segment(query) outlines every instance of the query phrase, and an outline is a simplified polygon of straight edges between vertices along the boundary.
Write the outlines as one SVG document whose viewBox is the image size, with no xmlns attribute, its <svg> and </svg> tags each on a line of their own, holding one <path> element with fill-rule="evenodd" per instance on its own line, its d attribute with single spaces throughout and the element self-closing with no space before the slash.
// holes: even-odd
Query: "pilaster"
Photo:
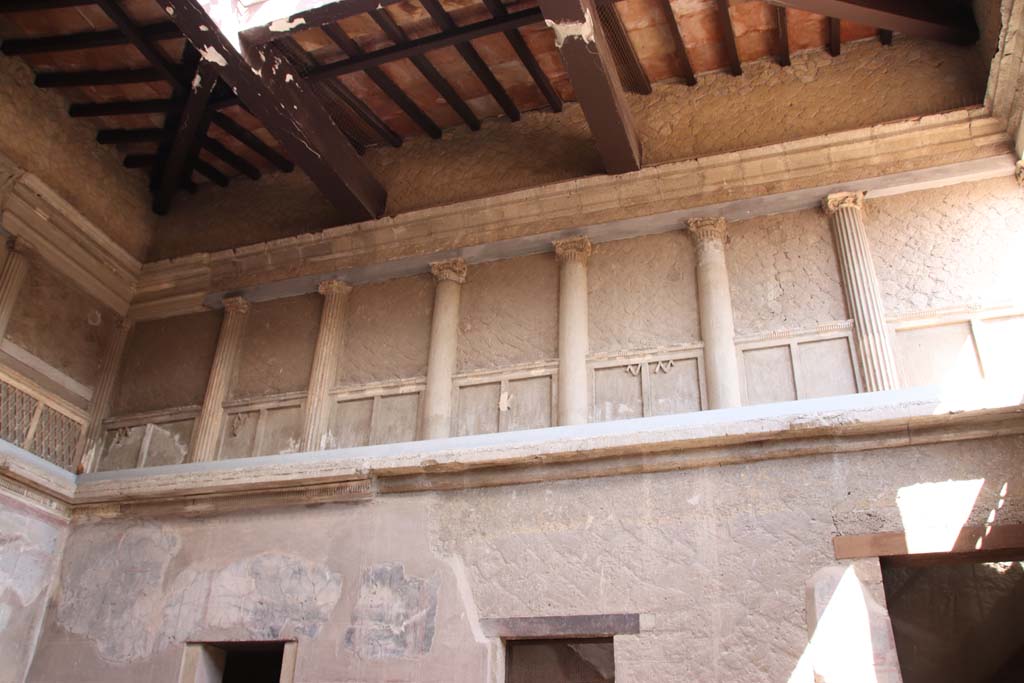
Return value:
<svg viewBox="0 0 1024 683">
<path fill-rule="evenodd" d="M 90 406 L 88 422 L 83 442 L 82 453 L 78 470 L 84 473 L 96 471 L 102 454 L 104 435 L 103 421 L 109 414 L 111 400 L 118 376 L 123 354 L 133 323 L 130 319 L 122 318 L 117 323 L 105 349 L 99 379 L 95 388 Z"/>
<path fill-rule="evenodd" d="M 467 272 L 466 263 L 460 258 L 430 264 L 430 270 L 436 282 L 429 351 L 426 385 L 421 413 L 420 438 L 425 439 L 444 438 L 450 436 L 452 413 L 453 376 L 456 368 L 458 335 L 459 309 L 462 285 L 465 281 Z"/>
<path fill-rule="evenodd" d="M 224 314 L 215 354 L 201 411 L 196 421 L 190 445 L 189 458 L 191 462 L 208 462 L 216 459 L 224 413 L 223 406 L 239 355 L 244 326 L 250 306 L 248 301 L 241 297 L 224 298 Z"/>
<path fill-rule="evenodd" d="M 559 304 L 559 335 L 558 340 L 559 360 L 558 383 L 558 425 L 586 424 L 589 420 L 587 357 L 589 351 L 587 266 L 593 248 L 588 238 L 580 236 L 553 242 L 555 253 L 560 265 Z"/>
<path fill-rule="evenodd" d="M 7 241 L 7 255 L 0 272 L 0 340 L 4 337 L 22 285 L 28 273 L 28 261 L 18 245 L 16 240 L 12 238 Z"/>
<path fill-rule="evenodd" d="M 340 280 L 328 280 L 320 283 L 318 290 L 324 298 L 319 329 L 309 381 L 303 425 L 303 449 L 308 451 L 329 448 L 335 445 L 330 430 L 331 404 L 329 392 L 335 384 L 337 367 L 342 346 L 345 309 L 351 287 Z"/>
<path fill-rule="evenodd" d="M 847 306 L 852 317 L 856 349 L 866 392 L 897 389 L 899 382 L 891 338 L 886 324 L 884 308 L 863 221 L 864 192 L 846 192 L 828 195 L 822 205 L 830 219 Z"/>
<path fill-rule="evenodd" d="M 739 374 L 734 337 L 734 323 L 725 250 L 727 239 L 727 224 L 724 218 L 699 218 L 688 221 L 688 232 L 694 244 L 696 253 L 696 276 L 701 335 L 704 347 L 704 359 L 709 407 L 713 409 L 736 407 L 741 405 Z"/>
</svg>

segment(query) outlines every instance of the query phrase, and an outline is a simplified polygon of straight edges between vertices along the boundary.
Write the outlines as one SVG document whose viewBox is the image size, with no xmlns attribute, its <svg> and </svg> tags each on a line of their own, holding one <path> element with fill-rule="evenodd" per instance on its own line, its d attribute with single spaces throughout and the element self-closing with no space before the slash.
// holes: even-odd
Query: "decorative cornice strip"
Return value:
<svg viewBox="0 0 1024 683">
<path fill-rule="evenodd" d="M 867 190 L 868 198 L 1012 174 L 1015 162 L 1004 123 L 975 108 L 732 153 L 645 168 L 627 176 L 594 176 L 491 197 L 432 208 L 235 249 L 145 264 L 131 315 L 137 319 L 175 315 L 219 306 L 223 293 L 241 293 L 254 302 L 309 293 L 325 278 L 338 277 L 353 285 L 428 272 L 430 263 L 459 256 L 469 264 L 553 250 L 551 241 L 584 234 L 594 243 L 674 230 L 688 218 L 712 214 L 733 220 L 816 207 L 828 193 L 852 189 Z"/>
</svg>

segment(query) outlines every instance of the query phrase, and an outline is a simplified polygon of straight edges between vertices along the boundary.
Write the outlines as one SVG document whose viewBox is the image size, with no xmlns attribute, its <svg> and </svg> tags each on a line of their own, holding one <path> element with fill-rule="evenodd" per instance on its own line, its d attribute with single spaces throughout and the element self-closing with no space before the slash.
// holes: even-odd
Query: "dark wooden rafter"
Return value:
<svg viewBox="0 0 1024 683">
<path fill-rule="evenodd" d="M 878 37 L 881 44 L 885 46 L 889 46 L 892 45 L 893 39 L 893 31 L 884 29 L 880 29 L 878 32 Z"/>
<path fill-rule="evenodd" d="M 120 6 L 116 0 L 96 0 L 101 9 L 116 26 L 121 33 L 129 40 L 131 45 L 143 55 L 150 63 L 153 68 L 157 69 L 166 80 L 177 87 L 181 86 L 180 77 L 174 67 L 163 54 L 146 35 L 142 29 L 136 25 Z"/>
<path fill-rule="evenodd" d="M 334 99 L 341 103 L 387 144 L 397 148 L 402 145 L 402 138 L 368 106 L 343 83 L 335 79 L 328 79 L 321 82 L 311 83 L 313 93 L 322 101 Z M 280 58 L 288 60 L 297 70 L 304 71 L 319 66 L 318 60 L 306 51 L 292 37 L 285 37 L 278 41 L 261 46 L 261 49 L 280 54 Z M 325 109 L 330 113 L 338 128 L 346 137 L 360 155 L 366 148 L 358 137 L 349 131 L 350 123 L 340 112 L 325 105 Z"/>
<path fill-rule="evenodd" d="M 531 8 L 499 17 L 471 24 L 367 53 L 358 58 L 329 63 L 308 70 L 303 74 L 308 78 L 315 80 L 324 79 L 361 71 L 374 66 L 379 66 L 396 60 L 407 59 L 444 47 L 457 46 L 471 40 L 542 21 L 543 17 L 539 9 Z"/>
<path fill-rule="evenodd" d="M 563 107 L 562 99 L 554 88 L 518 29 L 511 29 L 503 32 L 503 33 L 538 88 L 554 112 L 560 112 Z M 500 0 L 484 0 L 484 4 L 493 17 L 503 17 L 509 13 Z"/>
<path fill-rule="evenodd" d="M 218 77 L 213 65 L 208 62 L 202 62 L 199 66 L 178 121 L 172 145 L 165 162 L 159 170 L 160 178 L 153 204 L 153 210 L 158 214 L 164 214 L 169 210 L 174 193 L 180 186 L 183 179 L 188 177 L 198 158 L 199 151 L 209 125 L 207 106 L 216 86 Z"/>
<path fill-rule="evenodd" d="M 386 192 L 359 157 L 356 151 L 335 125 L 329 114 L 295 68 L 288 62 L 259 47 L 251 49 L 244 58 L 222 33 L 197 0 L 157 0 L 163 9 L 168 10 L 185 36 L 200 52 L 218 63 L 220 77 L 229 83 L 324 195 L 345 215 L 357 219 L 375 218 L 383 213 L 386 201 Z"/>
<path fill-rule="evenodd" d="M 231 135 L 244 144 L 251 150 L 261 156 L 281 171 L 290 173 L 294 168 L 294 164 L 261 139 L 254 133 L 250 131 L 222 112 L 213 112 L 211 116 L 211 123 Z"/>
<path fill-rule="evenodd" d="M 98 131 L 96 139 L 99 144 L 128 144 L 160 141 L 165 132 L 160 128 L 137 128 L 135 129 L 106 129 Z"/>
<path fill-rule="evenodd" d="M 156 154 L 131 154 L 126 156 L 123 161 L 124 167 L 132 169 L 151 169 L 156 162 Z M 224 186 L 228 184 L 228 178 L 216 168 L 201 160 L 197 160 L 195 170 L 209 179 L 217 185 Z M 191 180 L 186 178 L 182 182 L 181 188 L 194 192 L 198 189 Z"/>
<path fill-rule="evenodd" d="M 674 52 L 682 79 L 688 86 L 695 86 L 697 82 L 678 21 L 672 8 L 670 0 L 658 0 L 658 4 L 666 20 L 674 45 Z"/>
<path fill-rule="evenodd" d="M 218 169 L 204 160 L 197 158 L 194 163 L 194 167 L 196 171 L 206 177 L 218 186 L 225 187 L 229 184 L 229 178 Z"/>
<path fill-rule="evenodd" d="M 564 62 L 607 173 L 621 173 L 638 170 L 641 164 L 641 147 L 625 97 L 618 79 L 614 77 L 614 66 L 594 0 L 541 0 L 540 5 L 545 18 L 555 30 L 556 44 Z"/>
<path fill-rule="evenodd" d="M 607 39 L 610 50 L 623 87 L 628 91 L 639 94 L 651 94 L 652 88 L 649 80 L 638 57 L 615 5 L 597 5 L 598 16 Z"/>
<path fill-rule="evenodd" d="M 134 84 L 152 82 L 164 80 L 166 76 L 157 68 L 149 67 L 147 68 L 60 72 L 46 72 L 37 74 L 35 78 L 35 86 L 42 88 L 81 87 Z"/>
<path fill-rule="evenodd" d="M 242 174 L 253 180 L 257 180 L 261 177 L 261 173 L 255 166 L 239 155 L 230 149 L 217 139 L 211 137 L 207 137 L 203 142 L 203 149 L 224 163 L 232 167 Z"/>
<path fill-rule="evenodd" d="M 968 3 L 937 2 L 933 0 L 772 0 L 775 4 L 824 15 L 828 17 L 901 33 L 913 37 L 950 42 L 958 44 L 972 44 L 978 40 L 979 31 Z"/>
<path fill-rule="evenodd" d="M 0 13 L 9 12 L 27 12 L 76 7 L 94 4 L 94 0 L 5 0 L 0 5 Z"/>
<path fill-rule="evenodd" d="M 832 57 L 838 57 L 841 52 L 841 42 L 840 21 L 838 18 L 828 17 L 828 37 L 826 49 Z"/>
<path fill-rule="evenodd" d="M 420 128 L 432 138 L 439 139 L 443 133 L 440 128 L 380 67 L 370 67 L 365 72 L 367 77 L 416 123 Z M 325 34 L 349 57 L 357 57 L 366 54 L 358 43 L 349 36 L 339 24 L 328 24 L 322 27 Z"/>
<path fill-rule="evenodd" d="M 791 66 L 791 50 L 789 41 L 788 20 L 787 8 L 781 6 L 776 6 L 777 30 L 776 62 L 781 66 L 786 67 Z"/>
<path fill-rule="evenodd" d="M 733 76 L 738 76 L 742 74 L 742 68 L 737 46 L 736 37 L 730 11 L 729 0 L 716 0 L 723 43 L 728 64 L 729 71 Z"/>
<path fill-rule="evenodd" d="M 425 78 L 463 120 L 471 130 L 480 130 L 480 121 L 451 85 L 424 55 L 413 55 L 408 58 Z M 404 31 L 383 8 L 369 12 L 372 18 L 396 46 L 400 46 L 408 42 L 408 38 Z"/>
<path fill-rule="evenodd" d="M 69 114 L 74 118 L 166 113 L 181 107 L 170 99 L 150 99 L 148 100 L 131 100 L 104 102 L 96 102 L 76 103 L 69 106 Z M 216 109 L 221 109 L 240 104 L 237 96 L 225 96 L 212 99 L 209 107 Z"/>
<path fill-rule="evenodd" d="M 117 29 L 52 36 L 4 40 L 0 49 L 4 54 L 12 55 L 39 54 L 125 45 L 131 44 L 130 38 Z M 140 34 L 149 42 L 181 38 L 181 33 L 172 22 L 161 22 L 139 27 Z"/>
<path fill-rule="evenodd" d="M 181 56 L 184 78 L 171 96 L 173 107 L 169 110 L 164 118 L 162 129 L 163 135 L 159 143 L 153 164 L 150 173 L 150 188 L 154 195 L 159 191 L 163 178 L 166 165 L 176 141 L 182 112 L 185 106 L 190 93 L 186 85 L 195 79 L 198 73 L 200 62 L 200 56 L 198 52 L 190 43 L 186 42 L 183 48 Z"/>
<path fill-rule="evenodd" d="M 520 113 L 516 105 L 472 44 L 468 40 L 455 43 L 455 48 L 466 63 L 489 92 L 509 119 L 513 121 L 519 121 Z M 453 33 L 459 28 L 438 0 L 421 0 L 421 3 L 437 26 L 446 34 Z"/>
</svg>

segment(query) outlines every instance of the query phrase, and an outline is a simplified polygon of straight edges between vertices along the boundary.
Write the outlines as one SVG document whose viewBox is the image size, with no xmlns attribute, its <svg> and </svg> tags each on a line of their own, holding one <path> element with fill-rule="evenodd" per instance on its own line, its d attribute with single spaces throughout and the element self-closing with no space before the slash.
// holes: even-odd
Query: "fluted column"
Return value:
<svg viewBox="0 0 1024 683">
<path fill-rule="evenodd" d="M 426 387 L 424 392 L 420 438 L 425 439 L 445 438 L 450 435 L 452 412 L 453 375 L 456 369 L 459 313 L 461 286 L 465 282 L 467 270 L 465 262 L 460 258 L 431 264 L 431 270 L 436 282 L 429 351 Z"/>
<path fill-rule="evenodd" d="M 898 388 L 899 383 L 892 343 L 886 323 L 884 307 L 863 222 L 862 208 L 864 192 L 846 192 L 829 195 L 822 203 L 831 223 L 847 305 L 853 321 L 855 344 L 866 391 L 878 391 Z"/>
<path fill-rule="evenodd" d="M 7 254 L 0 273 L 0 340 L 4 337 L 6 329 L 12 314 L 22 285 L 28 273 L 28 261 L 16 244 L 16 240 L 12 238 L 7 241 Z"/>
<path fill-rule="evenodd" d="M 78 469 L 82 472 L 92 472 L 96 470 L 102 452 L 104 436 L 103 421 L 109 414 L 111 400 L 119 372 L 122 358 L 128 337 L 133 325 L 132 321 L 125 317 L 118 321 L 105 349 L 98 381 L 93 393 L 80 464 Z"/>
<path fill-rule="evenodd" d="M 319 329 L 310 376 L 305 410 L 303 430 L 304 450 L 322 449 L 335 446 L 329 434 L 331 407 L 329 392 L 335 384 L 337 366 L 342 344 L 344 316 L 347 299 L 351 288 L 341 280 L 329 280 L 320 283 L 318 290 L 324 297 Z"/>
<path fill-rule="evenodd" d="M 554 242 L 555 253 L 560 264 L 559 303 L 558 323 L 559 327 L 558 345 L 559 357 L 558 386 L 558 425 L 586 424 L 589 420 L 587 358 L 589 350 L 587 265 L 593 247 L 587 237 L 575 237 Z"/>
<path fill-rule="evenodd" d="M 728 274 L 725 255 L 727 224 L 723 218 L 701 218 L 689 220 L 688 231 L 694 243 L 696 252 L 696 275 L 701 336 L 704 347 L 704 362 L 709 408 L 714 409 L 736 407 L 741 405 L 740 384 L 734 337 L 734 324 Z"/>
<path fill-rule="evenodd" d="M 196 421 L 192 436 L 189 455 L 190 462 L 208 462 L 216 459 L 224 413 L 223 405 L 239 354 L 245 322 L 249 309 L 249 303 L 242 297 L 224 298 L 224 314 L 212 367 L 210 373 L 201 411 Z"/>
</svg>

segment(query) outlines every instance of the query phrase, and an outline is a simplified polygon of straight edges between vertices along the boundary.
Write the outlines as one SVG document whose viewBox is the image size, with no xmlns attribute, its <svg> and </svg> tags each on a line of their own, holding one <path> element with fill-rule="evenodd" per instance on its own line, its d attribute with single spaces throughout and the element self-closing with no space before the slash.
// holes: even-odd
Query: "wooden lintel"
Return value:
<svg viewBox="0 0 1024 683">
<path fill-rule="evenodd" d="M 344 216 L 365 219 L 377 217 L 383 213 L 386 201 L 386 190 L 374 177 L 341 131 L 337 129 L 330 115 L 295 68 L 286 61 L 262 48 L 251 49 L 245 58 L 227 38 L 209 16 L 200 0 L 157 0 L 205 60 L 215 64 L 221 78 L 230 84 L 249 108 L 286 149 L 289 155 Z"/>
<path fill-rule="evenodd" d="M 615 70 L 615 66 L 598 15 L 595 0 L 541 0 L 540 5 L 546 21 L 553 27 L 561 56 L 607 172 L 614 174 L 639 170 L 641 164 L 641 146 L 625 96 Z"/>
<path fill-rule="evenodd" d="M 836 559 L 883 558 L 913 556 L 933 558 L 937 556 L 963 556 L 969 558 L 973 553 L 990 552 L 1018 551 L 1024 557 L 1024 525 L 995 524 L 987 526 L 966 526 L 959 530 L 958 535 L 942 548 L 936 543 L 923 542 L 916 545 L 906 532 L 890 532 L 874 534 L 839 536 L 832 538 Z"/>
<path fill-rule="evenodd" d="M 635 613 L 580 615 L 534 617 L 491 618 L 480 620 L 481 628 L 485 636 L 509 639 L 538 639 L 604 637 L 640 633 L 639 615 Z"/>
</svg>

